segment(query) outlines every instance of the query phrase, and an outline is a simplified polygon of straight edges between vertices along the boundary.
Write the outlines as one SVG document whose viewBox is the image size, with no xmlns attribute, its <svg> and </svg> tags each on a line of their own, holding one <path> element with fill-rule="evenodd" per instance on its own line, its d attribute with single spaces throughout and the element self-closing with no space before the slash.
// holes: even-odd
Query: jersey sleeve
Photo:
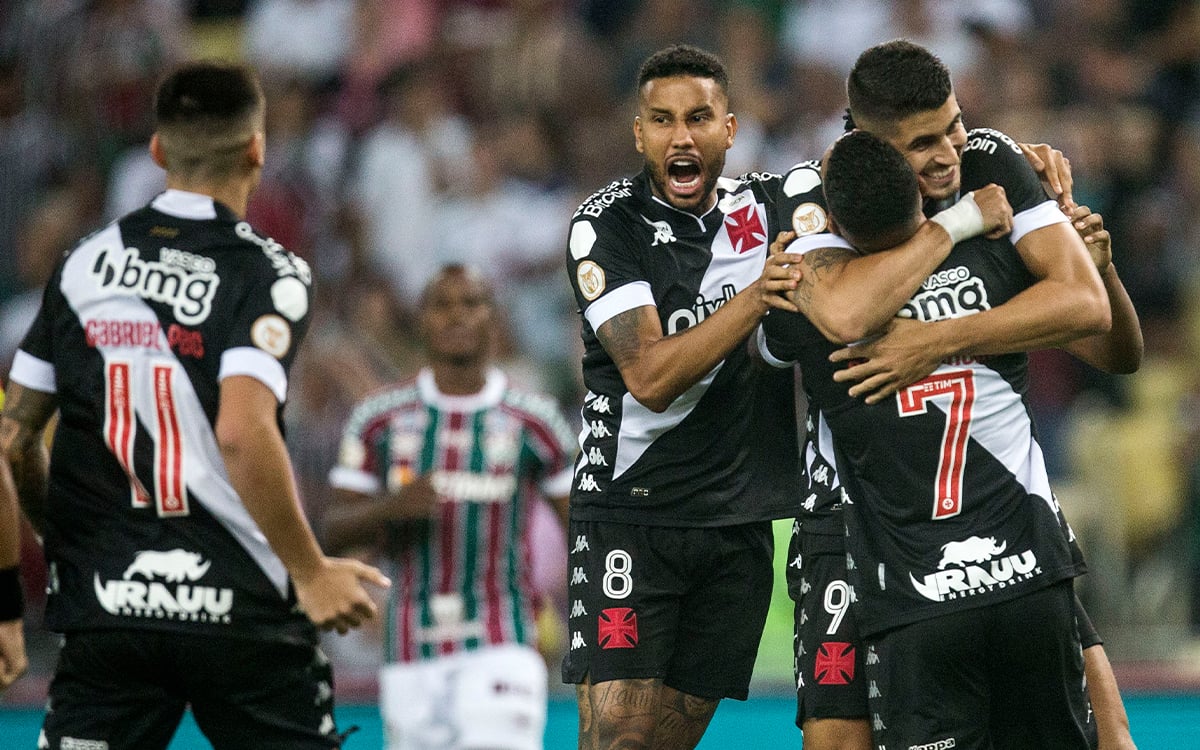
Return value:
<svg viewBox="0 0 1200 750">
<path fill-rule="evenodd" d="M 994 182 L 1003 187 L 1014 214 L 1014 227 L 1009 239 L 1015 244 L 1028 233 L 1049 225 L 1068 221 L 1053 199 L 1047 195 L 1036 173 L 1014 140 L 1002 132 L 981 127 L 969 132 L 968 141 L 963 153 L 963 175 L 972 175 L 971 185 L 963 184 L 963 190 L 973 190 Z"/>
<path fill-rule="evenodd" d="M 289 372 L 309 324 L 311 300 L 311 283 L 307 274 L 292 273 L 285 269 L 278 270 L 264 263 L 253 267 L 257 277 L 228 315 L 229 326 L 225 348 L 220 357 L 219 381 L 236 374 L 254 377 L 271 389 L 280 403 L 285 402 Z"/>
<path fill-rule="evenodd" d="M 43 293 L 41 305 L 35 318 L 15 354 L 9 375 L 10 381 L 40 392 L 57 394 L 57 380 L 54 364 L 54 341 L 53 326 L 59 312 L 66 303 L 61 291 L 61 283 L 63 262 L 59 261 Z"/>
<path fill-rule="evenodd" d="M 620 313 L 643 306 L 656 305 L 644 267 L 637 257 L 637 239 L 622 222 L 616 207 L 601 208 L 594 201 L 583 205 L 569 227 L 567 266 L 578 306 L 593 330 Z"/>
<path fill-rule="evenodd" d="M 544 397 L 534 412 L 535 417 L 530 429 L 531 445 L 540 462 L 539 487 L 543 494 L 549 497 L 565 496 L 569 494 L 573 477 L 573 459 L 577 450 L 576 437 L 550 397 Z"/>
<path fill-rule="evenodd" d="M 381 491 L 383 486 L 377 452 L 374 447 L 381 431 L 386 429 L 386 419 L 380 417 L 377 409 L 370 398 L 354 408 L 343 429 L 336 463 L 329 473 L 328 481 L 333 488 L 371 495 Z"/>
</svg>

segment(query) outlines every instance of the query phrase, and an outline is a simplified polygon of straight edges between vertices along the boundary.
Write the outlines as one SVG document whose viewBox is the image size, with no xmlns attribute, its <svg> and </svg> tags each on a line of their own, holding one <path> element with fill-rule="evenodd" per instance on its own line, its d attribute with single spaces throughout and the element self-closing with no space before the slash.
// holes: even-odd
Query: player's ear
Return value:
<svg viewBox="0 0 1200 750">
<path fill-rule="evenodd" d="M 154 162 L 163 169 L 167 169 L 167 162 L 164 149 L 158 133 L 156 132 L 151 137 L 149 145 L 149 151 Z"/>
<path fill-rule="evenodd" d="M 638 115 L 634 120 L 633 125 L 633 130 L 635 141 L 635 146 L 638 153 L 644 153 L 644 148 L 641 119 Z"/>
<path fill-rule="evenodd" d="M 247 147 L 246 156 L 251 167 L 260 168 L 265 164 L 265 133 L 261 131 L 256 131 Z"/>
<path fill-rule="evenodd" d="M 728 113 L 726 116 L 727 140 L 726 149 L 733 147 L 734 139 L 738 128 L 737 117 L 732 113 Z"/>
</svg>

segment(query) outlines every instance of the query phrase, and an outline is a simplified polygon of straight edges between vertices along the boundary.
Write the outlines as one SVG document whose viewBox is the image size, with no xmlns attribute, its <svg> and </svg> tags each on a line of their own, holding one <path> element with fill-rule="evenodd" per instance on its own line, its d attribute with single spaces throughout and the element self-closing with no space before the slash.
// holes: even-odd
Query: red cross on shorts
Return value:
<svg viewBox="0 0 1200 750">
<path fill-rule="evenodd" d="M 627 648 L 632 648 L 637 645 L 638 639 L 636 613 L 630 608 L 610 608 L 601 611 L 598 618 L 598 639 L 602 649 Z"/>
<path fill-rule="evenodd" d="M 732 248 L 737 254 L 744 254 L 759 247 L 766 242 L 766 232 L 760 220 L 755 205 L 750 205 L 726 216 L 725 224 Z"/>
<path fill-rule="evenodd" d="M 843 685 L 853 681 L 855 670 L 855 648 L 853 644 L 842 642 L 828 642 L 820 644 L 815 660 L 814 672 L 818 683 L 826 685 Z"/>
</svg>

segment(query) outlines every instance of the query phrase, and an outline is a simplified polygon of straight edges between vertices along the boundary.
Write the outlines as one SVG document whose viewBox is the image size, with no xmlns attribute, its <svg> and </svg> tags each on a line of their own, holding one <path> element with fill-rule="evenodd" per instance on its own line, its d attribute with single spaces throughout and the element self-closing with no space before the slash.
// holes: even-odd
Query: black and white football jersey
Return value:
<svg viewBox="0 0 1200 750">
<path fill-rule="evenodd" d="M 88 237 L 60 261 L 44 293 L 42 307 L 14 360 L 10 379 L 26 387 L 56 394 L 60 414 L 52 444 L 45 551 L 49 567 L 48 627 L 58 632 L 104 628 L 144 628 L 311 640 L 316 630 L 296 608 L 287 573 L 231 485 L 214 434 L 221 379 L 240 374 L 266 383 L 283 407 L 289 369 L 308 324 L 311 276 L 306 264 L 207 196 L 169 189 L 148 205 Z"/>
<path fill-rule="evenodd" d="M 799 361 L 811 406 L 820 412 L 817 432 L 832 436 L 834 465 L 844 489 L 848 563 L 860 602 L 859 627 L 865 635 L 952 611 L 1010 599 L 1084 572 L 1073 538 L 1053 497 L 1027 399 L 1027 355 L 1017 354 L 943 362 L 935 372 L 881 403 L 869 405 L 848 395 L 848 385 L 831 380 L 837 366 L 827 359 L 836 346 L 822 339 L 806 318 L 772 313 L 764 322 L 766 348 L 775 359 Z M 962 188 L 965 192 L 994 182 L 1004 187 L 1015 214 L 1013 234 L 997 241 L 979 237 L 960 242 L 899 313 L 926 322 L 970 315 L 1002 304 L 1035 282 L 1013 245 L 1027 233 L 1064 219 L 1013 141 L 996 130 L 971 130 L 962 160 Z"/>
<path fill-rule="evenodd" d="M 702 216 L 677 210 L 654 196 L 646 173 L 613 183 L 588 198 L 575 213 L 570 226 L 567 266 L 582 316 L 583 376 L 588 390 L 582 410 L 581 453 L 577 462 L 571 498 L 573 518 L 675 526 L 719 526 L 792 516 L 798 471 L 793 379 L 791 371 L 776 371 L 752 359 L 748 339 L 661 413 L 653 412 L 630 395 L 617 367 L 594 333 L 613 316 L 645 305 L 656 307 L 664 335 L 674 335 L 698 324 L 760 277 L 771 241 L 780 230 L 776 213 L 781 180 L 777 175 L 756 174 L 718 181 L 716 205 Z"/>
</svg>

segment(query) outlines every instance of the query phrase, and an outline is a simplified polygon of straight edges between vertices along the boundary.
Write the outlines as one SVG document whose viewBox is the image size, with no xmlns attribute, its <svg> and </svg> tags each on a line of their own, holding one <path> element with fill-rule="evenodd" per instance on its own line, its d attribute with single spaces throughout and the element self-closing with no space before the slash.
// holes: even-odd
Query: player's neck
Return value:
<svg viewBox="0 0 1200 750">
<path fill-rule="evenodd" d="M 438 391 L 446 395 L 462 396 L 467 395 L 473 395 L 482 391 L 486 383 L 487 375 L 487 369 L 486 362 L 474 362 L 467 364 L 462 364 L 450 362 L 434 362 L 430 364 Z"/>
</svg>

